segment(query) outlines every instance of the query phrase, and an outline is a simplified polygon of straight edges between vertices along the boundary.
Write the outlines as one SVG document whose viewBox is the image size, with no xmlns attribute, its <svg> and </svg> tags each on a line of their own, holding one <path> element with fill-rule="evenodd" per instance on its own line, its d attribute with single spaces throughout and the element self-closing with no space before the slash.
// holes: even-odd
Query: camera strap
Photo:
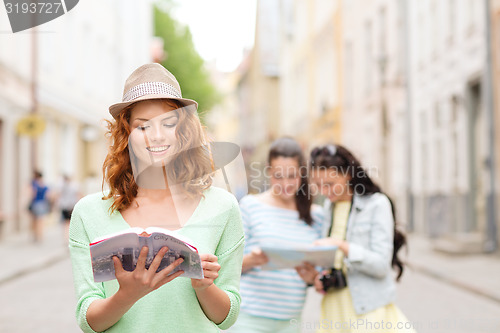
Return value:
<svg viewBox="0 0 500 333">
<path fill-rule="evenodd" d="M 332 205 L 331 224 L 329 233 L 329 237 L 336 239 L 345 240 L 346 236 L 347 226 L 352 205 L 352 201 L 341 201 Z M 340 270 L 345 270 L 344 255 L 342 251 L 338 250 L 335 254 L 334 264 L 333 267 Z"/>
</svg>

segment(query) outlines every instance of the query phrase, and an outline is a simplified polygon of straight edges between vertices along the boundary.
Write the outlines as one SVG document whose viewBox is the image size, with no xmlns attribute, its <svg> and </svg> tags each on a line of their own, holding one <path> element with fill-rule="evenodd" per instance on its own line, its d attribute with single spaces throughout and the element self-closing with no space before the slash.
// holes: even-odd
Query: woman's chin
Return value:
<svg viewBox="0 0 500 333">
<path fill-rule="evenodd" d="M 284 192 L 282 193 L 281 193 L 280 197 L 285 200 L 290 200 L 295 198 L 295 192 L 287 193 L 288 192 Z"/>
<path fill-rule="evenodd" d="M 161 167 L 166 166 L 171 162 L 172 158 L 169 156 L 165 156 L 161 157 L 154 157 L 152 162 L 152 166 L 155 167 Z"/>
</svg>

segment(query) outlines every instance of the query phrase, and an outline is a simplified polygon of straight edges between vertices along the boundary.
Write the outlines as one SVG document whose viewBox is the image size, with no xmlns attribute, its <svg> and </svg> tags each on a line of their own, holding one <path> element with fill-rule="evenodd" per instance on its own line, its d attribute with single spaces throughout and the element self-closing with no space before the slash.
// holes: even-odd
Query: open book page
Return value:
<svg viewBox="0 0 500 333">
<path fill-rule="evenodd" d="M 146 230 L 138 227 L 133 227 L 135 228 L 131 228 L 124 230 L 120 231 L 110 234 L 100 237 L 95 238 L 92 242 L 91 245 L 102 241 L 107 239 L 115 237 L 120 235 L 129 234 L 134 234 L 138 235 L 145 231 Z"/>
<path fill-rule="evenodd" d="M 180 257 L 184 258 L 184 262 L 176 268 L 173 272 L 180 270 L 185 271 L 180 277 L 194 278 L 199 279 L 203 278 L 203 271 L 201 265 L 201 259 L 195 247 L 184 242 L 167 230 L 158 228 L 157 227 L 155 232 L 151 229 L 132 228 L 122 232 L 117 233 L 96 239 L 90 244 L 90 248 L 92 260 L 92 265 L 95 282 L 101 282 L 115 279 L 115 272 L 112 257 L 116 256 L 120 259 L 125 270 L 132 271 L 135 269 L 140 252 L 143 246 L 147 246 L 149 250 L 146 262 L 146 267 L 149 267 L 158 251 L 166 245 L 169 249 L 161 261 L 158 271 L 163 269 Z M 148 236 L 139 236 L 144 231 L 149 234 L 148 231 L 153 232 Z"/>
<path fill-rule="evenodd" d="M 300 265 L 304 262 L 308 262 L 316 266 L 326 267 L 330 267 L 333 265 L 335 254 L 337 247 L 335 246 L 303 246 L 299 247 L 267 246 L 260 247 L 270 260 L 267 264 L 262 266 L 262 269 L 267 270 L 293 268 Z"/>
<path fill-rule="evenodd" d="M 179 234 L 175 231 L 171 231 L 163 228 L 157 227 L 149 227 L 142 231 L 144 231 L 149 234 L 158 233 L 162 234 L 171 235 L 180 240 L 191 247 L 193 250 L 197 251 L 196 247 L 194 247 L 193 243 L 194 242 L 185 236 Z M 136 228 L 131 228 L 134 229 L 138 229 Z M 141 233 L 140 231 L 139 234 Z"/>
</svg>

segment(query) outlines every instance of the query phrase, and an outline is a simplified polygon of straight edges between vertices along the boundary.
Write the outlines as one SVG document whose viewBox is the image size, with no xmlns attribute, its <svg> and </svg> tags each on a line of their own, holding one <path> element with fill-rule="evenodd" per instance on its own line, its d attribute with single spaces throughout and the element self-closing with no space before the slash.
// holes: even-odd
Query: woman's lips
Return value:
<svg viewBox="0 0 500 333">
<path fill-rule="evenodd" d="M 146 149 L 153 154 L 162 154 L 168 150 L 170 146 L 171 145 L 163 145 L 161 146 L 155 146 L 147 147 Z"/>
</svg>

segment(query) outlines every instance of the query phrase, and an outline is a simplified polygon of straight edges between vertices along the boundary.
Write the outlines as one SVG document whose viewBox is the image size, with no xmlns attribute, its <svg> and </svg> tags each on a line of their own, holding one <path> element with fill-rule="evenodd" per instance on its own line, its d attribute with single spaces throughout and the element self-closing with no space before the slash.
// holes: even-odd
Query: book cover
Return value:
<svg viewBox="0 0 500 333">
<path fill-rule="evenodd" d="M 144 229 L 140 228 L 132 228 L 95 239 L 90 245 L 94 282 L 102 282 L 115 279 L 115 272 L 112 257 L 117 256 L 122 263 L 124 269 L 128 271 L 133 271 L 136 266 L 140 251 L 145 245 L 149 249 L 146 261 L 146 268 L 148 268 L 157 253 L 162 247 L 167 246 L 168 250 L 163 258 L 157 271 L 162 270 L 179 258 L 185 259 L 172 273 L 182 269 L 185 272 L 180 277 L 194 278 L 199 279 L 203 278 L 203 273 L 200 256 L 197 250 L 187 238 L 165 229 L 154 227 Z"/>
<path fill-rule="evenodd" d="M 327 267 L 331 267 L 333 264 L 337 247 L 335 246 L 314 246 L 301 246 L 297 247 L 283 246 L 262 246 L 261 249 L 267 256 L 269 260 L 267 264 L 262 266 L 262 269 L 267 270 L 293 268 L 300 265 L 304 262 L 308 262 L 316 266 Z"/>
</svg>

